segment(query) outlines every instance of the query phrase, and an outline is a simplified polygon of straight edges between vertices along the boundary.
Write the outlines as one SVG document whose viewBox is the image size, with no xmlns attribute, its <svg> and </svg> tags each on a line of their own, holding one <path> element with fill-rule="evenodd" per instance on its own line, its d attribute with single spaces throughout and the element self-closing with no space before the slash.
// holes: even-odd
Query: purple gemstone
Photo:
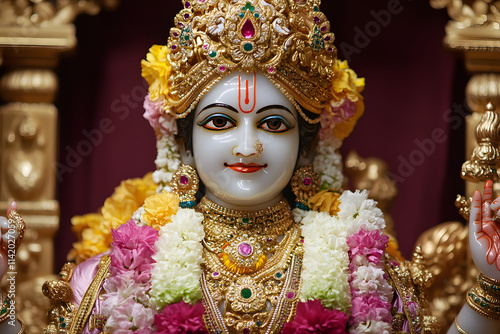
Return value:
<svg viewBox="0 0 500 334">
<path fill-rule="evenodd" d="M 238 250 L 239 254 L 246 257 L 249 256 L 253 253 L 253 249 L 251 245 L 247 243 L 240 243 L 238 246 Z"/>
<path fill-rule="evenodd" d="M 276 70 L 272 67 L 269 67 L 268 70 L 269 73 L 272 73 Z"/>
<path fill-rule="evenodd" d="M 179 27 L 183 28 L 184 26 L 184 24 L 180 22 L 178 23 Z"/>
<path fill-rule="evenodd" d="M 267 242 L 271 242 L 274 240 L 271 238 L 267 238 L 266 240 Z"/>
<path fill-rule="evenodd" d="M 255 29 L 253 24 L 248 18 L 245 23 L 244 23 L 242 27 L 241 32 L 244 38 L 249 39 L 253 38 L 255 35 Z"/>
<path fill-rule="evenodd" d="M 334 49 L 330 47 L 326 50 L 329 52 L 333 52 L 334 50 Z"/>
<path fill-rule="evenodd" d="M 250 333 L 250 329 L 248 328 L 244 328 L 243 333 L 245 334 L 249 334 Z"/>
<path fill-rule="evenodd" d="M 330 36 L 327 36 L 323 39 L 326 41 L 330 41 L 331 40 Z"/>
<path fill-rule="evenodd" d="M 198 0 L 198 2 L 203 3 L 207 0 Z"/>
<path fill-rule="evenodd" d="M 177 45 L 173 45 L 171 46 L 172 50 L 176 50 L 177 49 Z"/>
<path fill-rule="evenodd" d="M 319 17 L 314 17 L 313 19 L 315 24 L 319 24 L 320 22 L 320 21 Z"/>
<path fill-rule="evenodd" d="M 174 32 L 173 35 L 174 37 L 178 37 L 180 35 L 176 32 Z"/>
<path fill-rule="evenodd" d="M 189 182 L 189 178 L 187 176 L 183 175 L 181 175 L 180 179 L 180 183 L 183 185 L 187 185 Z"/>
<path fill-rule="evenodd" d="M 303 180 L 303 184 L 306 186 L 312 185 L 311 184 L 311 178 L 307 177 L 306 176 Z"/>
<path fill-rule="evenodd" d="M 326 27 L 324 25 L 321 29 L 322 32 L 325 32 L 326 31 Z"/>
<path fill-rule="evenodd" d="M 186 2 L 185 4 L 185 8 L 189 9 L 191 7 L 190 2 Z"/>
<path fill-rule="evenodd" d="M 219 272 L 213 272 L 212 275 L 214 277 L 218 277 L 219 276 Z"/>
<path fill-rule="evenodd" d="M 226 67 L 224 66 L 220 66 L 219 70 L 222 72 L 224 72 L 226 69 Z"/>
<path fill-rule="evenodd" d="M 295 293 L 292 291 L 291 291 L 287 293 L 286 298 L 290 300 L 294 299 L 295 297 Z"/>
<path fill-rule="evenodd" d="M 186 13 L 185 15 L 184 13 L 184 18 L 187 19 L 189 19 L 190 15 Z"/>
</svg>

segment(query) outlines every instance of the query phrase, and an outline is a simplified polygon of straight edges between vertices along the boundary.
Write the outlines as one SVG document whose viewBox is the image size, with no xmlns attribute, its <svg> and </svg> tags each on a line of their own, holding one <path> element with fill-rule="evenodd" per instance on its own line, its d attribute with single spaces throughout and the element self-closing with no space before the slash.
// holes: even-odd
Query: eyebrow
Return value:
<svg viewBox="0 0 500 334">
<path fill-rule="evenodd" d="M 293 113 L 286 107 L 281 105 L 270 105 L 265 107 L 264 107 L 258 110 L 256 113 L 257 114 L 261 113 L 267 110 L 274 109 L 279 109 L 284 110 L 291 114 L 293 117 Z"/>
<path fill-rule="evenodd" d="M 236 113 L 238 113 L 238 110 L 231 106 L 226 104 L 220 103 L 214 103 L 209 105 L 208 105 L 201 110 L 200 113 L 204 111 L 205 110 L 217 107 L 220 107 L 225 108 Z"/>
</svg>

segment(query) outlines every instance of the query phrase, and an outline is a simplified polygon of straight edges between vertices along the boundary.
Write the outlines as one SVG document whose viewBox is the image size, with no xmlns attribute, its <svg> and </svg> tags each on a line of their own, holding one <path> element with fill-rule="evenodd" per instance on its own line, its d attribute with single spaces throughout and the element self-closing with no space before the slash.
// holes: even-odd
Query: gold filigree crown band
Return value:
<svg viewBox="0 0 500 334">
<path fill-rule="evenodd" d="M 184 8 L 175 16 L 175 25 L 170 31 L 167 46 L 154 46 L 142 64 L 144 77 L 150 85 L 150 96 L 152 100 L 165 99 L 165 107 L 173 111 L 177 118 L 183 118 L 194 108 L 201 97 L 212 87 L 226 75 L 236 70 L 248 72 L 260 71 L 295 104 L 299 113 L 309 122 L 314 123 L 318 121 L 317 117 L 310 118 L 301 110 L 300 106 L 316 115 L 320 114 L 325 106 L 334 97 L 331 90 L 336 62 L 336 49 L 333 45 L 335 37 L 330 31 L 330 23 L 319 9 L 321 0 L 183 0 Z"/>
</svg>

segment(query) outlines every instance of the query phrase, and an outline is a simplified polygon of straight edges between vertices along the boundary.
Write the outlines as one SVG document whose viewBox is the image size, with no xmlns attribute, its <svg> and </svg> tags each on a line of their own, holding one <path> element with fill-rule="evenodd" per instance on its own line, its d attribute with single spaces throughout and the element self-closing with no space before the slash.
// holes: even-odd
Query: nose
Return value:
<svg viewBox="0 0 500 334">
<path fill-rule="evenodd" d="M 233 155 L 238 156 L 248 157 L 253 156 L 257 156 L 257 158 L 260 156 L 259 151 L 262 145 L 258 139 L 257 136 L 256 130 L 254 130 L 249 126 L 246 125 L 242 127 L 240 135 L 238 136 L 238 140 L 237 145 L 233 147 L 232 152 Z"/>
</svg>

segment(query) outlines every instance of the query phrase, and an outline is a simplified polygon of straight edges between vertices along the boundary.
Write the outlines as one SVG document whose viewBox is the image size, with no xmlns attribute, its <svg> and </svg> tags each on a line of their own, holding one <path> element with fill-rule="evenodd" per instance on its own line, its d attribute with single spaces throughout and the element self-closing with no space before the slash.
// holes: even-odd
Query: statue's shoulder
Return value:
<svg viewBox="0 0 500 334">
<path fill-rule="evenodd" d="M 91 314 L 93 309 L 97 308 L 99 301 L 97 298 L 102 288 L 103 283 L 109 273 L 110 259 L 109 254 L 100 254 L 89 259 L 78 265 L 70 262 L 66 263 L 59 274 L 57 280 L 46 282 L 43 286 L 43 294 L 50 299 L 51 303 L 48 313 L 49 325 L 41 332 L 45 334 L 60 333 L 60 330 L 65 330 L 71 333 L 81 333 L 87 326 L 89 331 L 98 328 L 105 319 L 101 319 L 98 314 Z M 90 317 L 92 318 L 88 325 L 86 325 Z"/>
</svg>

